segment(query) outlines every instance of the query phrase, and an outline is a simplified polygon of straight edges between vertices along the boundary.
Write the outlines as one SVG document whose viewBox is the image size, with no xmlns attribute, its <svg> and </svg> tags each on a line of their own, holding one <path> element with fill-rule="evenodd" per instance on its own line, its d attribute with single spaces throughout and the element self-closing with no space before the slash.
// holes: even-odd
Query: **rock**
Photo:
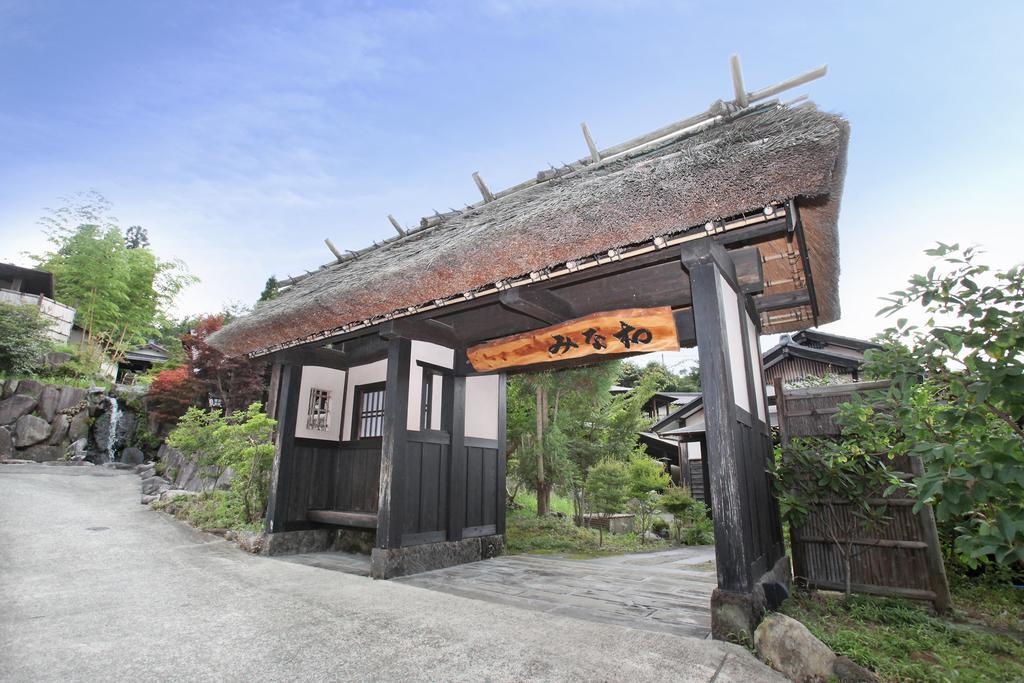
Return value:
<svg viewBox="0 0 1024 683">
<path fill-rule="evenodd" d="M 42 390 L 39 399 L 36 410 L 41 417 L 48 422 L 52 421 L 57 412 L 61 391 L 59 387 L 52 385 L 45 385 Z"/>
<path fill-rule="evenodd" d="M 21 449 L 38 443 L 48 438 L 51 432 L 51 428 L 48 422 L 34 415 L 24 415 L 19 418 L 15 424 L 14 433 L 14 441 L 17 448 Z"/>
<path fill-rule="evenodd" d="M 198 492 L 188 491 L 180 489 L 169 489 L 160 493 L 160 500 L 173 500 L 179 498 L 187 498 L 202 495 Z"/>
<path fill-rule="evenodd" d="M 170 482 L 163 478 L 158 476 L 155 476 L 145 479 L 141 483 L 142 491 L 143 495 L 160 493 L 170 488 Z"/>
<path fill-rule="evenodd" d="M 141 504 L 148 505 L 153 502 L 159 499 L 159 495 L 145 494 L 141 496 Z"/>
<path fill-rule="evenodd" d="M 0 402 L 0 425 L 4 425 L 13 424 L 21 417 L 31 412 L 39 401 L 34 397 L 26 395 L 14 395 Z"/>
<path fill-rule="evenodd" d="M 840 683 L 877 683 L 880 679 L 870 670 L 857 664 L 845 656 L 838 656 L 833 664 L 833 675 L 838 679 Z"/>
<path fill-rule="evenodd" d="M 50 438 L 47 443 L 51 445 L 57 445 L 67 441 L 70 421 L 66 415 L 58 414 L 51 422 L 52 429 Z"/>
<path fill-rule="evenodd" d="M 144 453 L 139 449 L 135 447 L 130 447 L 122 450 L 120 457 L 120 462 L 125 464 L 136 465 L 142 464 L 145 458 Z"/>
<path fill-rule="evenodd" d="M 7 380 L 5 384 L 3 389 L 2 398 L 6 399 L 13 395 L 16 391 L 20 380 L 13 379 L 11 380 Z"/>
<path fill-rule="evenodd" d="M 38 400 L 40 397 L 45 386 L 40 382 L 33 380 L 21 380 L 18 384 L 15 394 L 29 396 Z"/>
<path fill-rule="evenodd" d="M 65 411 L 77 406 L 86 400 L 87 394 L 86 390 L 78 387 L 64 386 L 61 390 L 60 398 L 58 404 L 58 412 Z"/>
<path fill-rule="evenodd" d="M 833 673 L 833 665 L 837 657 L 829 647 L 819 640 L 799 621 L 778 613 L 772 613 L 767 616 L 756 629 L 754 635 L 754 645 L 760 658 L 781 673 L 797 683 L 807 683 L 819 681 L 827 681 Z"/>
<path fill-rule="evenodd" d="M 0 459 L 10 459 L 14 454 L 15 449 L 13 437 L 9 429 L 5 427 L 0 427 Z"/>
<path fill-rule="evenodd" d="M 22 457 L 27 458 L 35 462 L 45 463 L 59 461 L 64 461 L 65 449 L 59 446 L 44 444 L 38 444 L 17 452 Z"/>
<path fill-rule="evenodd" d="M 66 364 L 72 359 L 72 355 L 70 353 L 53 351 L 44 354 L 43 361 L 47 368 L 56 369 Z"/>
<path fill-rule="evenodd" d="M 156 475 L 156 470 L 153 466 L 149 465 L 143 465 L 144 469 L 135 471 L 139 474 L 140 478 L 145 479 L 152 477 Z"/>
<path fill-rule="evenodd" d="M 84 461 L 87 456 L 87 438 L 80 438 L 75 441 L 66 449 L 65 454 L 69 461 Z"/>
<path fill-rule="evenodd" d="M 74 441 L 88 437 L 89 429 L 89 415 L 87 410 L 84 409 L 79 412 L 70 420 L 69 427 L 68 438 Z"/>
</svg>

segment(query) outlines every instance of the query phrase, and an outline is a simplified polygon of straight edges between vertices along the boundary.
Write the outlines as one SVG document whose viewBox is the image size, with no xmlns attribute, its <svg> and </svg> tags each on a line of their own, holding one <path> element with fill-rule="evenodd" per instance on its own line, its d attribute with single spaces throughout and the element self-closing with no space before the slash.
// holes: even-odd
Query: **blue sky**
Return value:
<svg viewBox="0 0 1024 683">
<path fill-rule="evenodd" d="M 323 239 L 353 250 L 391 234 L 387 213 L 410 225 L 424 215 L 477 200 L 470 174 L 477 169 L 495 190 L 586 154 L 578 123 L 587 121 L 599 146 L 607 146 L 703 109 L 714 99 L 731 97 L 728 56 L 740 52 L 748 88 L 756 89 L 828 62 L 829 76 L 792 93 L 809 93 L 821 108 L 847 115 L 853 130 L 840 228 L 843 319 L 826 329 L 866 337 L 883 327 L 873 316 L 878 298 L 927 264 L 920 252 L 937 239 L 980 243 L 1000 265 L 1024 260 L 1024 225 L 1016 211 L 1024 152 L 1024 2 L 801 3 L 505 2 L 346 3 L 340 2 L 0 2 L 0 260 L 25 262 L 21 252 L 39 250 L 43 240 L 36 222 L 45 208 L 78 191 L 97 190 L 111 200 L 122 225 L 144 224 L 159 256 L 183 258 L 202 280 L 180 300 L 181 312 L 217 311 L 226 301 L 252 302 L 269 274 L 292 275 L 330 260 Z"/>
</svg>

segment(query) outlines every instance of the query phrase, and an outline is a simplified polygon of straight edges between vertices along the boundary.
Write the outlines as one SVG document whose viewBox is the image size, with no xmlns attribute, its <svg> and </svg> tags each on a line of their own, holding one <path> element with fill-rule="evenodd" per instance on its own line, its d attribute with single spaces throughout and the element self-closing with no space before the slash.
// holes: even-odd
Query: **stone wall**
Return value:
<svg viewBox="0 0 1024 683">
<path fill-rule="evenodd" d="M 0 460 L 24 460 L 42 462 L 65 460 L 85 460 L 99 464 L 113 462 L 142 463 L 146 455 L 135 444 L 136 415 L 114 397 L 98 386 L 88 389 L 62 385 L 47 384 L 34 380 L 0 380 Z"/>
</svg>

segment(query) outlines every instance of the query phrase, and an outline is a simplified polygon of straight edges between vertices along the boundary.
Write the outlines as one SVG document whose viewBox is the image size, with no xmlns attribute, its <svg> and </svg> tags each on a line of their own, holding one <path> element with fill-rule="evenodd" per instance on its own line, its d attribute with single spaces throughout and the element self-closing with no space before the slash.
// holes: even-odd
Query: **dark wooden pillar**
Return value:
<svg viewBox="0 0 1024 683">
<path fill-rule="evenodd" d="M 466 376 L 457 375 L 452 378 L 451 405 L 450 447 L 448 493 L 448 541 L 458 541 L 462 539 L 466 518 L 467 453 L 465 445 Z"/>
<path fill-rule="evenodd" d="M 747 319 L 750 314 L 744 294 L 738 285 L 734 263 L 721 245 L 708 238 L 683 245 L 682 262 L 690 277 L 704 404 L 708 488 L 714 521 L 718 584 L 712 603 L 712 634 L 717 638 L 750 637 L 765 607 L 765 591 L 754 591 L 758 583 L 777 582 L 770 574 L 781 556 L 776 541 L 782 534 L 765 469 L 772 453 L 764 409 L 755 392 L 761 384 L 754 376 L 755 369 L 751 353 L 757 349 L 756 331 L 751 335 Z"/>
<path fill-rule="evenodd" d="M 379 499 L 376 547 L 383 549 L 400 547 L 402 530 L 402 505 L 401 496 L 405 488 L 407 427 L 408 423 L 409 383 L 411 355 L 411 341 L 403 337 L 393 337 L 388 341 L 387 374 L 385 397 L 385 411 L 383 425 Z"/>
<path fill-rule="evenodd" d="M 294 477 L 294 439 L 299 399 L 302 366 L 294 364 L 280 364 L 276 372 L 278 379 L 278 388 L 275 398 L 276 410 L 278 422 L 276 451 L 272 469 L 265 528 L 268 533 L 282 532 L 286 530 L 289 493 Z"/>
<path fill-rule="evenodd" d="M 497 433 L 498 449 L 497 482 L 498 489 L 497 498 L 496 525 L 496 533 L 503 535 L 506 529 L 506 521 L 507 505 L 506 501 L 507 491 L 506 481 L 507 475 L 507 376 L 504 372 L 499 375 L 498 398 L 498 422 Z"/>
</svg>

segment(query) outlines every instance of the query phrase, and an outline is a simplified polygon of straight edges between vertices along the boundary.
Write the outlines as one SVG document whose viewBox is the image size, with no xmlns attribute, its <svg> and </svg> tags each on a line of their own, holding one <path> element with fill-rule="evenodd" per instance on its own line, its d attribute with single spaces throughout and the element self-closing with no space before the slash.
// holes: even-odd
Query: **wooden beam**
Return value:
<svg viewBox="0 0 1024 683">
<path fill-rule="evenodd" d="M 569 302 L 547 289 L 518 287 L 499 292 L 499 300 L 505 307 L 524 314 L 546 323 L 552 324 L 572 319 L 576 316 L 575 310 Z"/>
<path fill-rule="evenodd" d="M 673 311 L 677 334 L 677 338 L 680 348 L 692 347 L 696 345 L 696 335 L 694 319 L 694 315 L 692 307 L 689 307 Z"/>
<path fill-rule="evenodd" d="M 497 484 L 498 488 L 496 518 L 496 533 L 502 535 L 506 532 L 507 458 L 507 378 L 506 373 L 500 373 L 498 377 L 498 420 L 497 437 L 498 443 Z"/>
<path fill-rule="evenodd" d="M 411 340 L 400 337 L 394 337 L 388 341 L 388 361 L 382 441 L 376 547 L 382 549 L 397 548 L 401 545 L 402 522 L 402 494 L 405 489 L 407 446 L 407 430 L 409 383 L 411 351 Z"/>
<path fill-rule="evenodd" d="M 483 198 L 485 203 L 488 203 L 496 199 L 487 186 L 478 172 L 474 172 L 472 175 L 474 181 Z"/>
<path fill-rule="evenodd" d="M 378 328 L 379 335 L 386 340 L 395 337 L 402 337 L 439 344 L 451 348 L 462 348 L 465 344 L 452 326 L 437 320 L 426 318 L 401 318 L 383 323 Z"/>
<path fill-rule="evenodd" d="M 586 123 L 582 121 L 581 126 L 582 130 L 592 161 L 596 163 L 601 161 L 601 155 L 592 138 L 588 127 Z"/>
<path fill-rule="evenodd" d="M 759 249 L 753 246 L 728 251 L 728 256 L 732 259 L 736 273 L 736 280 L 740 290 L 744 294 L 750 295 L 762 292 L 765 287 L 765 282 L 763 270 L 763 263 Z"/>
<path fill-rule="evenodd" d="M 268 360 L 275 363 L 286 363 L 301 366 L 317 366 L 343 370 L 351 366 L 350 362 L 345 353 L 333 349 L 310 347 L 295 347 L 270 354 Z"/>
<path fill-rule="evenodd" d="M 811 301 L 809 292 L 805 289 L 801 289 L 793 291 L 770 294 L 765 294 L 754 298 L 754 302 L 758 313 L 780 310 L 808 305 Z"/>
<path fill-rule="evenodd" d="M 738 54 L 732 54 L 730 62 L 736 104 L 741 107 L 746 108 L 749 104 L 748 94 L 745 89 L 740 61 Z"/>
<path fill-rule="evenodd" d="M 388 220 L 399 235 L 400 236 L 406 236 L 406 231 L 402 227 L 398 220 L 392 215 L 388 213 Z"/>
<path fill-rule="evenodd" d="M 342 261 L 343 256 L 333 243 L 328 237 L 324 239 L 326 245 L 335 257 L 337 261 Z"/>
</svg>

